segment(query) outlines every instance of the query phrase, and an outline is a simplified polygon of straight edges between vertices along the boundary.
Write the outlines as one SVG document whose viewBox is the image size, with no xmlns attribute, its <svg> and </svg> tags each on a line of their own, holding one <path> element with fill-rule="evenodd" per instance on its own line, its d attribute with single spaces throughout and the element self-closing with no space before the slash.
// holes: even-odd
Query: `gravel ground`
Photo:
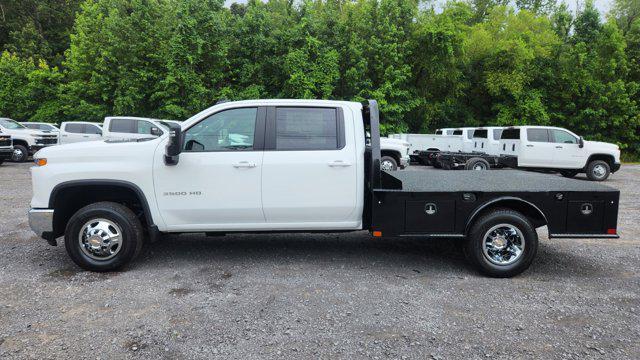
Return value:
<svg viewBox="0 0 640 360">
<path fill-rule="evenodd" d="M 29 230 L 26 214 L 31 194 L 29 164 L 4 164 L 0 169 L 0 355 L 1 359 L 22 358 L 208 358 L 394 358 L 405 359 L 496 358 L 587 358 L 640 359 L 640 166 L 625 166 L 606 183 L 622 190 L 619 224 L 620 240 L 548 240 L 544 230 L 537 258 L 527 272 L 513 279 L 492 279 L 479 276 L 466 262 L 454 242 L 446 240 L 371 239 L 365 232 L 342 234 L 235 235 L 217 238 L 193 235 L 171 236 L 149 248 L 126 271 L 102 274 L 80 271 L 67 257 L 63 246 L 50 247 Z"/>
</svg>

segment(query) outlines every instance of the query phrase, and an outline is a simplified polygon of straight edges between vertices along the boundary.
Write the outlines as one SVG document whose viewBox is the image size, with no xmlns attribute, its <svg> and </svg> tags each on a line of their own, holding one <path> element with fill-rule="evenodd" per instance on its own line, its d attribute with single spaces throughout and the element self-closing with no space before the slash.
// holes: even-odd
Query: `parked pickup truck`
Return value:
<svg viewBox="0 0 640 360">
<path fill-rule="evenodd" d="M 403 169 L 409 166 L 410 160 L 410 144 L 402 140 L 382 137 L 380 138 L 381 160 L 381 170 L 391 171 L 399 169 L 397 168 Z"/>
<path fill-rule="evenodd" d="M 4 161 L 11 160 L 13 154 L 13 150 L 12 139 L 10 135 L 4 134 L 0 131 L 0 166 Z"/>
<path fill-rule="evenodd" d="M 66 144 L 91 141 L 102 140 L 102 128 L 100 123 L 80 121 L 76 121 L 72 122 L 62 122 L 60 128 L 59 137 L 60 135 L 60 144 Z"/>
<path fill-rule="evenodd" d="M 55 145 L 58 143 L 58 138 L 56 134 L 49 133 L 36 130 L 29 129 L 14 120 L 7 118 L 0 118 L 0 132 L 7 134 L 12 136 L 14 150 L 11 160 L 17 162 L 23 162 L 27 160 L 29 156 L 41 149 L 48 146 Z"/>
<path fill-rule="evenodd" d="M 120 268 L 139 255 L 144 241 L 156 241 L 161 234 L 201 232 L 214 235 L 236 232 L 336 232 L 368 230 L 373 237 L 392 236 L 427 238 L 464 238 L 466 252 L 471 262 L 486 275 L 500 277 L 514 276 L 528 268 L 536 254 L 538 243 L 536 228 L 547 225 L 550 237 L 579 238 L 616 238 L 619 191 L 600 184 L 514 170 L 460 173 L 440 171 L 380 171 L 381 160 L 378 105 L 374 100 L 365 103 L 315 100 L 251 100 L 222 103 L 200 112 L 156 139 L 146 141 L 110 143 L 99 141 L 58 146 L 39 151 L 32 173 L 33 195 L 28 222 L 34 232 L 53 245 L 62 235 L 69 256 L 80 267 L 94 271 L 108 271 Z"/>
<path fill-rule="evenodd" d="M 118 141 L 134 139 L 141 139 L 160 136 L 164 133 L 163 129 L 168 131 L 167 125 L 162 124 L 162 120 L 148 118 L 120 116 L 116 117 L 105 117 L 103 128 L 103 138 L 107 140 Z"/>
<path fill-rule="evenodd" d="M 603 142 L 591 141 L 586 141 L 581 137 L 563 128 L 539 126 L 521 126 L 508 128 L 503 131 L 500 141 L 501 156 L 500 161 L 504 166 L 542 171 L 555 171 L 566 177 L 573 177 L 579 173 L 585 173 L 591 181 L 602 181 L 607 179 L 612 172 L 616 172 L 620 167 L 620 150 L 617 145 Z"/>
</svg>

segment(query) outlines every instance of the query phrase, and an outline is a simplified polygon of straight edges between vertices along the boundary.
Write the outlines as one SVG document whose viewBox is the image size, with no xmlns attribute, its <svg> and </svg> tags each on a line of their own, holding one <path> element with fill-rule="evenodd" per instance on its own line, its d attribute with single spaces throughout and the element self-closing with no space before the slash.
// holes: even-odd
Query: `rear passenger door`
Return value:
<svg viewBox="0 0 640 360">
<path fill-rule="evenodd" d="M 68 122 L 70 123 L 65 123 L 61 133 L 59 142 L 62 144 L 80 142 L 85 141 L 84 134 L 84 124 L 78 123 Z"/>
<path fill-rule="evenodd" d="M 280 106 L 268 108 L 262 179 L 262 191 L 263 207 L 266 221 L 272 227 L 285 230 L 294 229 L 353 228 L 358 221 L 361 214 L 356 214 L 357 189 L 357 169 L 353 117 L 350 112 L 346 115 L 341 107 L 308 107 Z"/>
<path fill-rule="evenodd" d="M 550 140 L 549 130 L 545 128 L 526 128 L 526 134 L 527 140 L 524 147 L 521 147 L 521 152 L 522 154 L 518 159 L 519 166 L 549 168 L 553 167 L 553 161 L 555 150 L 554 144 Z"/>
</svg>

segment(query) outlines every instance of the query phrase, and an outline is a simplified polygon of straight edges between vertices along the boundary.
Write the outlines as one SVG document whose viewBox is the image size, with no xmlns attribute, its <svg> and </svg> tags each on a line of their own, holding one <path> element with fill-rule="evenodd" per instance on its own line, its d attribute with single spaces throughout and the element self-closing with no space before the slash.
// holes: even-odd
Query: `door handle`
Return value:
<svg viewBox="0 0 640 360">
<path fill-rule="evenodd" d="M 348 162 L 347 162 L 340 160 L 336 160 L 331 162 L 330 163 L 329 161 L 328 166 L 333 167 L 347 167 L 352 165 Z"/>
<path fill-rule="evenodd" d="M 64 134 L 60 136 L 64 137 L 67 137 L 69 135 Z"/>
<path fill-rule="evenodd" d="M 89 135 L 83 135 L 84 138 L 89 138 Z"/>
<path fill-rule="evenodd" d="M 525 146 L 530 147 L 534 147 L 534 145 L 528 144 Z"/>
<path fill-rule="evenodd" d="M 564 147 L 560 146 L 556 146 L 557 149 L 561 149 Z"/>
<path fill-rule="evenodd" d="M 256 166 L 256 164 L 255 163 L 251 163 L 247 161 L 241 161 L 232 165 L 236 168 L 255 168 Z"/>
</svg>

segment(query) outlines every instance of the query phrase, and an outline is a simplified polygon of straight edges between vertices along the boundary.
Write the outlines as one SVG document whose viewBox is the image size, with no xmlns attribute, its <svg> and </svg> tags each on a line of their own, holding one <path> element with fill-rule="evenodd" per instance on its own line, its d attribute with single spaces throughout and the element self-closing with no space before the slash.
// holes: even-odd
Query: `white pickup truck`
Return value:
<svg viewBox="0 0 640 360">
<path fill-rule="evenodd" d="M 163 120 L 139 117 L 116 116 L 112 117 L 105 117 L 103 125 L 103 138 L 107 140 L 116 141 L 135 139 L 143 139 L 161 136 L 168 129 L 166 125 L 162 124 Z"/>
<path fill-rule="evenodd" d="M 466 177 L 443 171 L 381 171 L 379 119 L 377 103 L 372 100 L 364 103 L 314 100 L 251 100 L 223 103 L 204 110 L 157 138 L 146 141 L 116 142 L 95 141 L 58 146 L 41 150 L 32 169 L 33 195 L 28 220 L 33 231 L 54 246 L 62 235 L 68 255 L 80 267 L 94 271 L 110 271 L 126 265 L 140 252 L 144 241 L 154 242 L 164 233 L 203 233 L 219 235 L 231 232 L 336 232 L 368 230 L 373 236 L 403 236 L 421 238 L 465 238 L 465 248 L 470 261 L 485 274 L 498 277 L 514 276 L 528 268 L 536 253 L 538 240 L 535 228 L 547 225 L 550 237 L 583 237 L 616 238 L 619 191 L 604 185 L 518 171 L 472 172 Z"/>
<path fill-rule="evenodd" d="M 397 168 L 403 169 L 410 165 L 410 144 L 407 142 L 399 139 L 380 137 L 380 148 L 382 157 L 381 160 L 381 170 L 391 171 L 399 169 Z"/>
<path fill-rule="evenodd" d="M 57 126 L 51 123 L 39 122 L 21 122 L 20 124 L 30 129 L 39 130 L 45 132 L 51 133 L 58 134 L 60 130 Z"/>
<path fill-rule="evenodd" d="M 507 128 L 502 133 L 500 144 L 501 157 L 499 162 L 508 167 L 548 171 L 556 171 L 567 177 L 573 177 L 579 173 L 585 173 L 591 181 L 602 181 L 607 179 L 611 173 L 620 169 L 620 150 L 617 145 L 609 143 L 593 141 L 586 141 L 581 137 L 568 130 L 556 127 L 536 126 L 520 126 Z"/>
<path fill-rule="evenodd" d="M 58 136 L 55 134 L 29 129 L 14 120 L 7 118 L 0 118 L 0 131 L 4 134 L 11 135 L 13 143 L 13 149 L 12 161 L 19 162 L 23 162 L 27 160 L 29 156 L 41 149 L 48 146 L 55 145 L 58 143 Z"/>
<path fill-rule="evenodd" d="M 102 140 L 102 128 L 100 123 L 80 121 L 75 121 L 71 122 L 63 122 L 61 123 L 59 135 L 60 139 L 60 144 L 66 144 L 90 141 Z"/>
<path fill-rule="evenodd" d="M 11 135 L 5 134 L 3 134 L 0 130 L 0 166 L 4 161 L 11 160 L 11 159 L 13 155 L 13 151 L 12 140 Z"/>
</svg>

